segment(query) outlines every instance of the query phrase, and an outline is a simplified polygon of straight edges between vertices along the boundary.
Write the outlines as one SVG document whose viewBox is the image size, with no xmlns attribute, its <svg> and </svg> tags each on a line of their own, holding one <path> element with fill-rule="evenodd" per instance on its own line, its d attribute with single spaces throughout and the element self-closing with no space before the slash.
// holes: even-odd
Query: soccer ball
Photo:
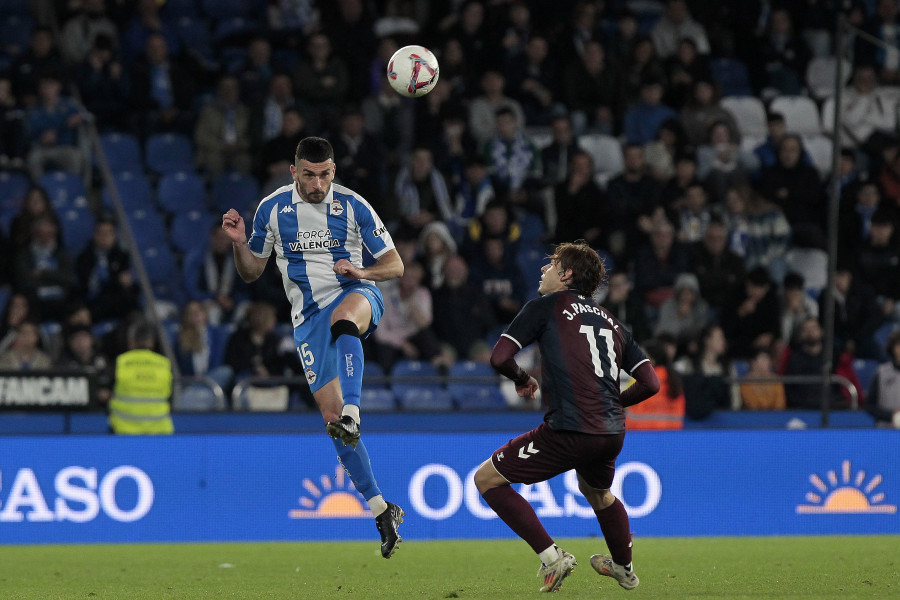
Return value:
<svg viewBox="0 0 900 600">
<path fill-rule="evenodd" d="M 439 79 L 439 67 L 438 60 L 432 52 L 423 46 L 415 45 L 408 45 L 397 50 L 391 58 L 387 67 L 387 77 L 392 88 L 398 93 L 407 97 L 422 97 L 433 89 Z"/>
</svg>

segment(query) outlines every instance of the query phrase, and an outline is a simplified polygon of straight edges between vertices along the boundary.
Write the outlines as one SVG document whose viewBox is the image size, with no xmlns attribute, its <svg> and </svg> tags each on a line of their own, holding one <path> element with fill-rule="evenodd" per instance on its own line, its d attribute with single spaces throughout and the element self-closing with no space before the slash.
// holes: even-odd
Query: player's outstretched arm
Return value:
<svg viewBox="0 0 900 600">
<path fill-rule="evenodd" d="M 404 266 L 401 258 L 399 254 L 395 249 L 391 249 L 380 256 L 376 263 L 368 267 L 364 268 L 357 267 L 349 261 L 345 259 L 341 259 L 334 265 L 333 270 L 335 273 L 351 279 L 367 279 L 373 281 L 384 281 L 400 277 L 404 271 Z"/>
<path fill-rule="evenodd" d="M 519 349 L 518 345 L 508 338 L 501 336 L 492 351 L 490 362 L 495 371 L 513 381 L 518 396 L 528 398 L 533 397 L 539 386 L 537 380 L 531 376 L 518 365 L 514 357 Z"/>
<path fill-rule="evenodd" d="M 257 280 L 264 270 L 267 260 L 253 255 L 249 248 L 246 236 L 244 220 L 238 212 L 232 208 L 223 215 L 222 229 L 227 233 L 232 242 L 236 268 L 240 277 L 247 283 Z"/>
<path fill-rule="evenodd" d="M 659 391 L 660 383 L 652 364 L 648 361 L 640 364 L 631 375 L 636 381 L 620 395 L 620 401 L 623 407 L 631 406 L 639 403 L 646 399 L 651 397 Z"/>
</svg>

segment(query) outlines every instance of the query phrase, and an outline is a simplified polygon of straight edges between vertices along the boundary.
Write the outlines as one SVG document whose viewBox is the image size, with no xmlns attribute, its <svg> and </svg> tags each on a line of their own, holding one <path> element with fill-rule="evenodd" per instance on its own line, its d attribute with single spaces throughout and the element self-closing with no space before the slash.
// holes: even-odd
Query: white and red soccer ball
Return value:
<svg viewBox="0 0 900 600">
<path fill-rule="evenodd" d="M 431 51 L 421 45 L 409 45 L 401 48 L 394 53 L 387 66 L 387 78 L 392 88 L 398 93 L 407 97 L 422 97 L 433 89 L 439 78 L 439 66 L 437 58 Z"/>
</svg>

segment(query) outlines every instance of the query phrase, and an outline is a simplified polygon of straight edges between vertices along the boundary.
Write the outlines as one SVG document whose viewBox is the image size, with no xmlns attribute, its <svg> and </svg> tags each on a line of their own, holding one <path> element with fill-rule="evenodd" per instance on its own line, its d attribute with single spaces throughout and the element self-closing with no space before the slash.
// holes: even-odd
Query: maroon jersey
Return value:
<svg viewBox="0 0 900 600">
<path fill-rule="evenodd" d="M 641 363 L 648 360 L 625 326 L 591 298 L 567 290 L 546 295 L 528 302 L 503 334 L 522 348 L 537 341 L 542 358 L 541 385 L 542 398 L 547 409 L 544 420 L 553 430 L 568 430 L 594 434 L 619 433 L 625 431 L 625 416 L 619 397 L 619 372 L 623 369 L 630 374 Z"/>
</svg>

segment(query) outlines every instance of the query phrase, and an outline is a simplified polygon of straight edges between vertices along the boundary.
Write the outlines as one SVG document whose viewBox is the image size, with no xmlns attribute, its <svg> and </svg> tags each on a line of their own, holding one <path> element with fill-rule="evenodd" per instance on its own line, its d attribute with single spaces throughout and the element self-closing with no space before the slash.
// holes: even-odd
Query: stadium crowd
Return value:
<svg viewBox="0 0 900 600">
<path fill-rule="evenodd" d="M 407 268 L 403 278 L 383 285 L 387 311 L 366 352 L 387 372 L 405 358 L 426 361 L 445 371 L 463 359 L 485 363 L 498 334 L 536 290 L 540 267 L 554 242 L 585 239 L 602 254 L 611 274 L 601 300 L 633 333 L 688 399 L 688 413 L 700 417 L 714 409 L 819 408 L 818 385 L 724 385 L 722 376 L 820 375 L 824 352 L 833 352 L 835 371 L 852 381 L 863 398 L 879 364 L 890 362 L 888 337 L 900 318 L 900 141 L 897 118 L 900 95 L 900 11 L 897 0 L 800 0 L 723 2 L 708 0 L 485 1 L 343 0 L 332 2 L 261 0 L 3 0 L 0 17 L 0 369 L 90 366 L 106 374 L 123 348 L 123 331 L 145 306 L 112 204 L 119 197 L 184 375 L 207 375 L 227 390 L 243 377 L 301 372 L 288 330 L 288 308 L 273 260 L 262 280 L 248 287 L 236 275 L 229 241 L 219 227 L 221 211 L 235 205 L 249 219 L 262 196 L 291 181 L 288 169 L 297 142 L 306 135 L 323 135 L 335 145 L 338 180 L 365 197 L 385 220 Z M 858 38 L 849 50 L 840 158 L 840 218 L 834 349 L 823 348 L 822 289 L 825 284 L 834 69 L 834 23 L 839 12 L 891 50 Z M 384 75 L 389 56 L 406 43 L 426 44 L 440 59 L 440 82 L 426 97 L 409 100 L 393 92 Z M 89 125 L 98 129 L 106 165 L 90 146 Z M 847 395 L 836 389 L 833 405 L 847 407 Z M 114 191 L 102 177 L 101 166 L 113 172 Z"/>
</svg>

